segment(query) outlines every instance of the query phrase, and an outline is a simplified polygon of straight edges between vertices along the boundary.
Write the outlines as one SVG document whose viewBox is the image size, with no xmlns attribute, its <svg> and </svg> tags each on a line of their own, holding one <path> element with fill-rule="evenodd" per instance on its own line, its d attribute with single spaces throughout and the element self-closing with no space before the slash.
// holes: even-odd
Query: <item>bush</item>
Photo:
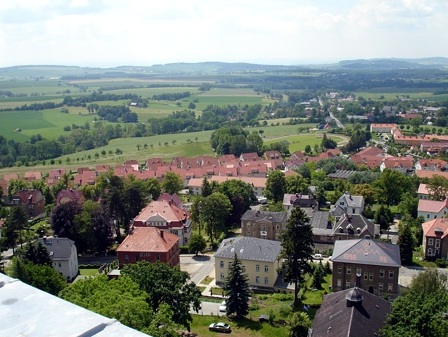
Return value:
<svg viewBox="0 0 448 337">
<path fill-rule="evenodd" d="M 294 299 L 293 295 L 291 294 L 276 293 L 272 295 L 272 298 L 279 301 L 290 301 Z"/>
<path fill-rule="evenodd" d="M 188 246 L 181 246 L 179 247 L 180 249 L 180 254 L 188 254 L 189 252 L 189 250 Z"/>
<path fill-rule="evenodd" d="M 260 309 L 260 306 L 257 304 L 252 304 L 249 308 L 250 311 L 255 311 Z"/>
<path fill-rule="evenodd" d="M 292 310 L 290 306 L 281 306 L 279 309 L 280 316 L 285 317 L 289 316 L 289 314 L 290 314 Z"/>
<path fill-rule="evenodd" d="M 442 259 L 438 258 L 435 261 L 435 262 L 437 266 L 437 267 L 442 268 L 446 268 L 448 265 L 448 263 L 446 259 Z"/>
</svg>

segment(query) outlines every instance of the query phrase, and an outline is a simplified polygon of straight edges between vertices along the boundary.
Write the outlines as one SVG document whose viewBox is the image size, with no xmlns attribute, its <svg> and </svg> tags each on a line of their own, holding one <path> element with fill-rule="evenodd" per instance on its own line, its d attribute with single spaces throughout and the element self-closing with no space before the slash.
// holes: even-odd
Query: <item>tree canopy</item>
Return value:
<svg viewBox="0 0 448 337">
<path fill-rule="evenodd" d="M 433 269 L 427 269 L 412 280 L 411 285 L 408 291 L 402 293 L 392 304 L 392 312 L 387 316 L 386 324 L 381 331 L 381 335 L 385 337 L 444 337 L 448 335 L 448 322 L 446 315 L 448 305 L 447 276 Z"/>
<path fill-rule="evenodd" d="M 286 190 L 286 181 L 284 173 L 279 170 L 275 170 L 269 174 L 267 179 L 265 191 L 264 193 L 266 197 L 274 202 L 278 202 L 282 201 Z"/>
<path fill-rule="evenodd" d="M 168 304 L 173 311 L 172 320 L 175 322 L 189 328 L 192 318 L 189 312 L 191 307 L 197 312 L 200 308 L 200 300 L 201 292 L 194 282 L 189 282 L 190 277 L 187 273 L 182 271 L 177 267 L 172 268 L 167 263 L 150 263 L 145 261 L 141 261 L 134 264 L 129 264 L 124 267 L 122 271 L 122 275 L 126 275 L 139 285 L 140 289 L 144 291 L 148 294 L 147 302 L 154 312 L 158 312 L 162 304 Z"/>
</svg>

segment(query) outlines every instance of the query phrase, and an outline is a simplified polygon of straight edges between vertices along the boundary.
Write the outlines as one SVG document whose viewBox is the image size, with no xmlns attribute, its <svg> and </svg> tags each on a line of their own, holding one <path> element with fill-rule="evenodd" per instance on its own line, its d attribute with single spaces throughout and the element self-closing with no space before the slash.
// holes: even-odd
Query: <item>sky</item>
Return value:
<svg viewBox="0 0 448 337">
<path fill-rule="evenodd" d="M 286 65 L 333 63 L 343 60 L 382 58 L 401 58 L 448 57 L 448 0 L 0 0 L 0 67 L 20 65 L 70 65 L 88 67 L 113 67 L 123 65 L 144 66 L 181 62 L 197 62 L 212 61 Z"/>
</svg>

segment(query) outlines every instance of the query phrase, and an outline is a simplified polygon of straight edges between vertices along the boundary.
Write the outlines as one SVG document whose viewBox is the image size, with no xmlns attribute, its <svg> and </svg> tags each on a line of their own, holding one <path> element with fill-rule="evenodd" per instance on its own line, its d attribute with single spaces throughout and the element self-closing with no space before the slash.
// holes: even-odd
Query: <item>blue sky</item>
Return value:
<svg viewBox="0 0 448 337">
<path fill-rule="evenodd" d="M 33 64 L 50 64 L 106 67 L 124 65 L 149 65 L 162 63 L 214 61 L 274 64 L 309 64 L 330 63 L 348 59 L 393 57 L 398 58 L 413 58 L 437 56 L 448 57 L 448 0 L 232 0 L 0 0 L 0 67 Z"/>
</svg>

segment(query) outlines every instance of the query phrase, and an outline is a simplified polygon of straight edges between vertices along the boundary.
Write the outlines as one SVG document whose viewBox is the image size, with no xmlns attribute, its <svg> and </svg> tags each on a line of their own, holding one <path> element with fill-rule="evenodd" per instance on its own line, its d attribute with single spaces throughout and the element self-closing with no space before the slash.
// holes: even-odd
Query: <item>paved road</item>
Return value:
<svg viewBox="0 0 448 337">
<path fill-rule="evenodd" d="M 211 255 L 200 255 L 196 256 L 192 254 L 185 255 L 180 255 L 180 266 L 181 270 L 189 273 L 191 281 L 198 284 L 208 275 L 214 270 L 214 257 Z"/>
<path fill-rule="evenodd" d="M 224 312 L 219 312 L 219 307 L 220 303 L 210 302 L 209 302 L 203 301 L 205 302 L 201 302 L 201 309 L 197 312 L 193 310 L 190 310 L 190 314 L 203 315 L 226 316 L 225 315 L 227 314 Z"/>
<path fill-rule="evenodd" d="M 339 128 L 344 128 L 344 126 L 342 122 L 341 122 L 336 118 L 334 116 L 332 112 L 329 112 L 330 116 L 333 120 L 335 120 L 336 123 Z"/>
</svg>

